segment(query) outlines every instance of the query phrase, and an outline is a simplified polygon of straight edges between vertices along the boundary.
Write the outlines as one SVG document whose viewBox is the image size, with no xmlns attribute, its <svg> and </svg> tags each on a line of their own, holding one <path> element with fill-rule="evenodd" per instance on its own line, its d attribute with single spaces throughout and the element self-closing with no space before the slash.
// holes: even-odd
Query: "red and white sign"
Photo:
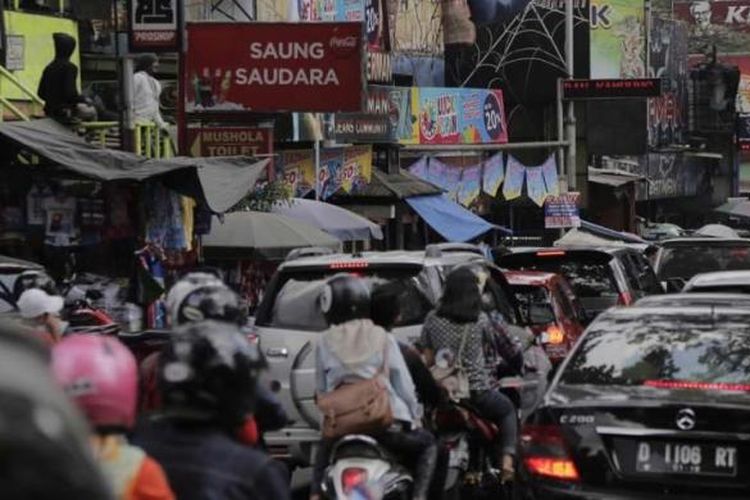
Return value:
<svg viewBox="0 0 750 500">
<path fill-rule="evenodd" d="M 179 49 L 178 44 L 178 11 L 179 5 L 177 0 L 128 0 L 128 10 L 130 18 L 129 47 L 131 51 L 175 52 Z"/>
<path fill-rule="evenodd" d="M 187 133 L 191 156 L 247 156 L 270 155 L 273 147 L 272 128 L 268 127 L 206 127 L 204 128 L 189 128 Z"/>
<path fill-rule="evenodd" d="M 246 111 L 304 111 L 321 112 L 358 111 L 362 110 L 364 89 L 363 36 L 361 23 L 208 23 L 187 25 L 187 97 L 186 110 L 192 113 Z"/>
</svg>

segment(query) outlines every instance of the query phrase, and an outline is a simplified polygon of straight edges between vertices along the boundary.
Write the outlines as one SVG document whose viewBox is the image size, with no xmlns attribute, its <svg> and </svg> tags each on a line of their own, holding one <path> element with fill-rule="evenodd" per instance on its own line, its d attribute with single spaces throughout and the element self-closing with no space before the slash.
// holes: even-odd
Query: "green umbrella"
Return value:
<svg viewBox="0 0 750 500">
<path fill-rule="evenodd" d="M 207 258 L 237 258 L 257 254 L 268 259 L 282 259 L 293 249 L 304 247 L 323 247 L 335 250 L 341 248 L 339 240 L 306 223 L 279 214 L 251 211 L 226 213 L 222 221 L 214 218 L 210 233 L 204 236 L 202 242 Z"/>
</svg>

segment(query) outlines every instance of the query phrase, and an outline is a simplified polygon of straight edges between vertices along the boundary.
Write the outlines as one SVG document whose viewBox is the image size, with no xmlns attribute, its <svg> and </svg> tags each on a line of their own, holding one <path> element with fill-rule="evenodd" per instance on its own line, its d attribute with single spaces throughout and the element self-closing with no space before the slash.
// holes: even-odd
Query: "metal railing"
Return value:
<svg viewBox="0 0 750 500">
<path fill-rule="evenodd" d="M 78 129 L 84 136 L 87 141 L 91 143 L 96 144 L 102 147 L 119 148 L 120 142 L 119 123 L 115 121 L 97 121 L 95 122 L 83 122 L 78 125 Z"/>
<path fill-rule="evenodd" d="M 9 82 L 17 88 L 28 98 L 32 105 L 32 114 L 39 114 L 44 105 L 44 102 L 38 95 L 19 80 L 8 70 L 4 66 L 0 65 L 0 80 L 4 80 Z M 0 122 L 4 120 L 5 109 L 9 110 L 17 119 L 27 121 L 31 118 L 8 99 L 4 96 L 0 96 Z"/>
<path fill-rule="evenodd" d="M 169 158 L 174 156 L 174 152 L 170 135 L 165 131 L 152 122 L 150 123 L 139 123 L 135 124 L 134 133 L 134 149 L 136 154 L 150 158 Z"/>
</svg>

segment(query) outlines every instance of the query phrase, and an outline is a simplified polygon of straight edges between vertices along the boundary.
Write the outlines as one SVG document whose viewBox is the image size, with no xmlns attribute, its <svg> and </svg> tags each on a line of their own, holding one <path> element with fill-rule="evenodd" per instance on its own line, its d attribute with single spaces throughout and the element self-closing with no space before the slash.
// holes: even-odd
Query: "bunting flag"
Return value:
<svg viewBox="0 0 750 500">
<path fill-rule="evenodd" d="M 527 193 L 530 199 L 539 206 L 542 207 L 547 196 L 547 191 L 545 185 L 542 167 L 538 166 L 539 167 L 526 167 L 526 181 Z"/>
<path fill-rule="evenodd" d="M 557 167 L 557 163 L 555 155 L 551 154 L 541 166 L 543 173 L 544 181 L 546 188 L 547 194 L 553 196 L 559 196 L 559 181 Z"/>
<path fill-rule="evenodd" d="M 503 181 L 504 176 L 503 153 L 498 153 L 485 161 L 483 164 L 482 190 L 490 196 L 495 197 Z"/>
<path fill-rule="evenodd" d="M 463 169 L 460 185 L 457 195 L 457 201 L 462 205 L 468 207 L 477 199 L 481 191 L 482 171 L 482 164 L 477 164 L 477 165 Z"/>
<path fill-rule="evenodd" d="M 426 157 L 422 157 L 407 169 L 411 174 L 421 179 L 425 180 L 429 180 L 428 171 L 428 160 Z"/>
<path fill-rule="evenodd" d="M 517 160 L 512 156 L 508 156 L 505 180 L 503 188 L 503 195 L 506 200 L 511 200 L 519 198 L 521 195 L 526 175 L 526 168 Z"/>
</svg>

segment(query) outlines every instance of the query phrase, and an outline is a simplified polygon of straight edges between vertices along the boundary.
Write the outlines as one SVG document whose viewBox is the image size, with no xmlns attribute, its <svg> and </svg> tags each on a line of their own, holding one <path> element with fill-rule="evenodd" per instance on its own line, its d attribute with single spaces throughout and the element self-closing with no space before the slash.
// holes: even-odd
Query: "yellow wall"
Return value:
<svg viewBox="0 0 750 500">
<path fill-rule="evenodd" d="M 52 34 L 56 32 L 62 32 L 70 35 L 78 41 L 78 27 L 76 22 L 70 19 L 50 16 L 11 11 L 5 11 L 5 24 L 8 35 L 24 35 L 24 70 L 12 72 L 19 80 L 35 93 L 38 88 L 39 80 L 44 68 L 54 57 L 54 46 Z M 10 99 L 26 99 L 23 93 L 3 78 L 0 78 L 0 95 Z M 79 86 L 80 84 L 80 59 L 78 45 L 70 60 L 79 68 Z"/>
</svg>

